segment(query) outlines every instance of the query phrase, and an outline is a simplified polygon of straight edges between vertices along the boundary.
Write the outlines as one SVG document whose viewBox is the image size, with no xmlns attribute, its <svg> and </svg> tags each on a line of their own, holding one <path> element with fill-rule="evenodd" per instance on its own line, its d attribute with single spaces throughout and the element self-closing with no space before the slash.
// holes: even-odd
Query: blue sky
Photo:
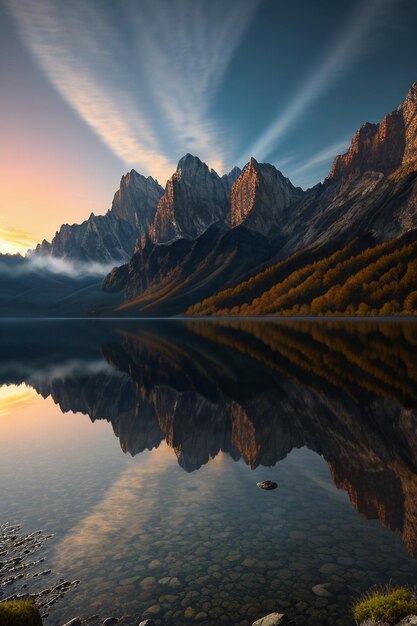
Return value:
<svg viewBox="0 0 417 626">
<path fill-rule="evenodd" d="M 354 131 L 366 121 L 377 121 L 403 100 L 411 83 L 417 79 L 417 3 L 413 0 L 358 0 L 342 4 L 327 0 L 221 0 L 13 0 L 0 0 L 0 100 L 3 114 L 0 123 L 2 142 L 0 185 L 0 231 L 26 229 L 35 238 L 50 237 L 62 222 L 72 222 L 87 217 L 90 211 L 105 213 L 122 174 L 133 167 L 144 175 L 152 175 L 163 184 L 185 152 L 196 154 L 221 174 L 236 164 L 242 166 L 251 156 L 274 164 L 296 184 L 307 188 L 325 177 L 335 155 L 345 150 Z"/>
</svg>

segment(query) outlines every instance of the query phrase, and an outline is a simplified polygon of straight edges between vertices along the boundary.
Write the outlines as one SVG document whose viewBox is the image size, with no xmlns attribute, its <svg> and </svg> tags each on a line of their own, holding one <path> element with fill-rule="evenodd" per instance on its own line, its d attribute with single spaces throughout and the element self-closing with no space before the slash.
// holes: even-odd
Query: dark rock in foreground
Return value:
<svg viewBox="0 0 417 626">
<path fill-rule="evenodd" d="M 257 487 L 264 490 L 273 490 L 277 488 L 278 486 L 278 484 L 276 482 L 268 480 L 266 480 L 257 483 Z"/>
</svg>

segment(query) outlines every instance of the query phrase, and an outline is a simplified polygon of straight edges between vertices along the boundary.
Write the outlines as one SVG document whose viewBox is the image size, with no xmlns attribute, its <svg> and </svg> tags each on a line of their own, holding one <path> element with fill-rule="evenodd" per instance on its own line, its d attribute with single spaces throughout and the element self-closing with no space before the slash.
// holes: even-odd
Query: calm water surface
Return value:
<svg viewBox="0 0 417 626">
<path fill-rule="evenodd" d="M 51 578 L 81 579 L 81 584 L 53 608 L 46 623 L 56 626 L 76 615 L 114 615 L 133 625 L 138 617 L 152 617 L 158 624 L 248 624 L 273 610 L 287 613 L 301 624 L 352 624 L 350 604 L 364 589 L 389 582 L 415 584 L 417 579 L 417 322 L 406 321 L 378 322 L 276 321 L 55 322 L 0 322 L 0 521 L 22 522 L 27 532 L 41 528 L 55 533 L 45 550 Z M 260 491 L 255 483 L 266 478 L 278 482 L 277 491 Z M 329 582 L 330 597 L 317 597 L 311 587 Z"/>
</svg>

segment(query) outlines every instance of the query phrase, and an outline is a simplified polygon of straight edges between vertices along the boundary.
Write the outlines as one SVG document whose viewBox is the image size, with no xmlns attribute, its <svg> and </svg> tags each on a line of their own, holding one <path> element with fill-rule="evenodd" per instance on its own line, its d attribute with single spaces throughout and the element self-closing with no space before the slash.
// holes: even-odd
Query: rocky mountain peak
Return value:
<svg viewBox="0 0 417 626">
<path fill-rule="evenodd" d="M 403 166 L 417 161 L 417 82 L 414 82 L 411 86 L 405 100 L 398 108 L 399 113 L 402 115 L 404 122 L 405 144 L 405 148 L 403 158 Z"/>
<path fill-rule="evenodd" d="M 272 164 L 260 164 L 252 157 L 234 183 L 231 191 L 230 206 L 230 224 L 234 227 L 244 224 L 248 228 L 264 235 L 269 235 L 279 222 L 287 208 L 301 198 L 303 194 L 302 190 L 293 186 L 289 179 L 284 177 Z"/>
<path fill-rule="evenodd" d="M 214 170 L 210 170 L 199 158 L 187 153 L 179 162 L 176 171 L 166 184 L 165 191 L 158 204 L 154 221 L 150 230 L 151 239 L 158 243 L 166 243 L 179 238 L 185 238 L 194 239 L 204 232 L 211 224 L 224 220 L 227 214 L 228 204 L 228 197 L 224 182 Z"/>
<path fill-rule="evenodd" d="M 404 101 L 392 112 L 387 115 L 378 123 L 366 123 L 354 134 L 348 151 L 344 154 L 336 157 L 329 174 L 328 179 L 333 180 L 343 180 L 356 177 L 370 171 L 378 172 L 388 176 L 406 165 L 417 162 L 417 82 L 412 84 Z"/>
<path fill-rule="evenodd" d="M 36 247 L 36 254 L 49 254 L 56 257 L 82 260 L 86 261 L 90 260 L 104 262 L 127 260 L 133 252 L 136 240 L 147 232 L 153 221 L 158 201 L 163 193 L 162 187 L 151 177 L 144 177 L 133 169 L 122 177 L 119 188 L 114 195 L 111 209 L 104 215 L 95 215 L 91 213 L 88 219 L 80 224 L 64 224 L 55 235 L 51 243 L 44 241 Z"/>
<path fill-rule="evenodd" d="M 237 166 L 234 166 L 231 171 L 227 174 L 225 175 L 231 178 L 233 177 L 236 179 L 240 174 L 242 170 Z"/>
<path fill-rule="evenodd" d="M 127 221 L 139 229 L 138 235 L 140 235 L 148 229 L 153 220 L 158 202 L 163 193 L 163 188 L 151 177 L 146 177 L 133 170 L 122 176 L 119 189 L 115 193 L 112 205 L 111 212 L 118 217 Z"/>
<path fill-rule="evenodd" d="M 201 161 L 199 157 L 187 153 L 178 162 L 176 171 L 174 174 L 178 180 L 182 176 L 195 176 L 197 171 L 201 169 L 208 172 L 213 172 L 213 170 L 209 170 L 207 164 Z"/>
<path fill-rule="evenodd" d="M 411 84 L 411 85 L 405 100 L 400 106 L 401 107 L 402 107 L 407 104 L 412 103 L 416 106 L 417 106 L 417 81 L 416 81 Z"/>
<path fill-rule="evenodd" d="M 248 163 L 245 167 L 253 171 L 259 171 L 259 164 L 255 158 L 253 157 L 251 157 L 249 162 Z"/>
<path fill-rule="evenodd" d="M 229 195 L 233 185 L 235 181 L 241 173 L 241 169 L 235 165 L 229 173 L 225 174 L 222 176 L 222 180 L 225 186 L 227 194 Z"/>
</svg>

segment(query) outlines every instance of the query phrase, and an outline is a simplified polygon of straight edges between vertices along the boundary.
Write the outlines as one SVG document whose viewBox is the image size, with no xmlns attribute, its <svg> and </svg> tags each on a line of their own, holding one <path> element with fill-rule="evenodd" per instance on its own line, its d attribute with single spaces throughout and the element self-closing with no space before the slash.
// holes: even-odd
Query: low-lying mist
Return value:
<svg viewBox="0 0 417 626">
<path fill-rule="evenodd" d="M 56 275 L 60 275 L 76 279 L 80 279 L 91 276 L 103 277 L 113 269 L 119 262 L 120 265 L 123 261 L 114 261 L 107 263 L 102 263 L 91 261 L 72 260 L 59 258 L 48 255 L 38 255 L 29 253 L 26 257 L 21 257 L 20 255 L 0 257 L 0 275 L 8 275 L 15 278 L 33 273 L 41 274 L 46 273 Z"/>
</svg>

